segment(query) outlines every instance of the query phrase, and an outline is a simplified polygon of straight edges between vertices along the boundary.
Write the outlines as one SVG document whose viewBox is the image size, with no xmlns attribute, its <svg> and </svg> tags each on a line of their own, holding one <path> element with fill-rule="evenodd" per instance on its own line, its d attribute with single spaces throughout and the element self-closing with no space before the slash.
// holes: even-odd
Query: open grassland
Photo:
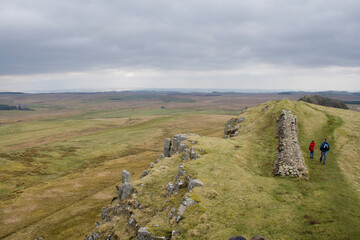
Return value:
<svg viewBox="0 0 360 240">
<path fill-rule="evenodd" d="M 205 183 L 204 187 L 195 189 L 193 194 L 200 204 L 186 212 L 182 224 L 184 239 L 224 239 L 240 234 L 250 237 L 259 233 L 271 239 L 355 239 L 360 233 L 357 227 L 360 223 L 359 184 L 360 163 L 359 159 L 360 119 L 358 112 L 321 107 L 310 104 L 287 101 L 266 103 L 271 109 L 262 112 L 263 105 L 247 110 L 239 136 L 231 139 L 222 139 L 224 123 L 242 109 L 256 105 L 272 97 L 265 95 L 258 96 L 240 95 L 179 95 L 169 96 L 162 94 L 146 97 L 143 92 L 134 96 L 130 94 L 49 94 L 29 96 L 0 96 L 4 104 L 25 104 L 36 111 L 0 111 L 0 239 L 33 239 L 39 237 L 46 239 L 81 239 L 93 229 L 95 222 L 100 220 L 101 208 L 109 203 L 116 194 L 115 187 L 120 181 L 122 169 L 128 169 L 136 180 L 144 169 L 162 153 L 164 138 L 183 132 L 193 132 L 205 137 L 194 137 L 198 142 L 197 148 L 205 149 L 206 153 L 199 159 L 187 164 L 187 169 L 196 175 Z M 274 129 L 276 118 L 284 107 L 290 109 L 299 117 L 299 139 L 310 174 L 309 180 L 301 180 L 273 177 L 272 170 L 277 141 L 274 137 Z M 152 214 L 143 214 L 142 223 L 164 223 L 163 218 L 169 216 L 166 211 L 154 218 L 153 210 L 162 208 L 164 201 L 160 194 L 151 195 L 160 189 L 165 191 L 167 183 L 173 179 L 178 161 L 171 158 L 156 165 L 149 177 L 141 180 L 148 184 L 148 198 L 141 199 Z M 326 167 L 319 164 L 319 151 L 312 160 L 307 158 L 309 142 L 314 139 L 319 144 L 324 137 L 328 138 L 332 147 Z M 177 207 L 181 199 L 173 198 L 170 203 Z M 167 232 L 172 229 L 168 225 L 158 232 Z"/>
<path fill-rule="evenodd" d="M 182 190 L 166 202 L 166 189 L 168 182 L 174 180 L 181 155 L 176 155 L 162 161 L 144 178 L 134 182 L 135 187 L 142 183 L 144 187 L 138 188 L 137 200 L 144 206 L 144 210 L 134 210 L 135 217 L 141 226 L 145 226 L 156 236 L 169 236 L 172 230 L 179 230 L 183 234 L 173 239 L 228 239 L 232 236 L 241 235 L 250 238 L 255 235 L 262 235 L 269 239 L 357 239 L 360 235 L 360 208 L 359 177 L 360 155 L 358 149 L 360 116 L 357 112 L 328 108 L 305 103 L 285 100 L 279 102 L 270 102 L 248 110 L 240 116 L 245 117 L 238 136 L 230 139 L 221 139 L 217 137 L 191 137 L 191 141 L 197 141 L 196 148 L 204 150 L 200 158 L 185 163 L 185 168 L 192 177 L 200 179 L 205 185 L 194 189 L 188 196 L 199 203 L 188 208 L 179 224 L 169 222 L 169 212 L 172 207 L 178 208 L 186 191 Z M 290 109 L 298 118 L 298 128 L 299 140 L 310 176 L 308 180 L 285 177 L 274 177 L 272 170 L 276 153 L 277 141 L 274 130 L 276 120 L 282 109 Z M 325 136 L 331 144 L 331 150 L 328 155 L 327 166 L 319 162 L 320 153 L 318 147 Z M 122 238 L 128 239 L 128 232 L 124 231 L 127 222 L 119 218 L 114 232 Z M 312 139 L 318 144 L 314 159 L 309 158 L 308 145 Z M 102 231 L 114 223 L 100 227 Z M 261 111 L 267 105 L 269 110 Z"/>
<path fill-rule="evenodd" d="M 105 100 L 89 98 L 71 103 L 68 99 L 51 95 L 36 100 L 28 99 L 31 108 L 35 110 L 30 112 L 12 111 L 1 112 L 0 143 L 0 238 L 17 239 L 33 239 L 41 236 L 47 239 L 78 239 L 93 228 L 94 222 L 99 219 L 101 207 L 108 204 L 115 190 L 114 186 L 120 182 L 122 168 L 126 168 L 138 179 L 140 172 L 160 155 L 164 138 L 180 132 L 197 132 L 201 134 L 221 137 L 223 133 L 223 124 L 232 115 L 237 114 L 239 110 L 203 108 L 199 109 L 177 105 L 172 108 L 160 108 L 162 102 L 132 100 L 122 103 L 117 108 L 107 95 Z M 181 104 L 188 101 L 175 99 Z M 40 101 L 49 103 L 31 103 Z"/>
</svg>

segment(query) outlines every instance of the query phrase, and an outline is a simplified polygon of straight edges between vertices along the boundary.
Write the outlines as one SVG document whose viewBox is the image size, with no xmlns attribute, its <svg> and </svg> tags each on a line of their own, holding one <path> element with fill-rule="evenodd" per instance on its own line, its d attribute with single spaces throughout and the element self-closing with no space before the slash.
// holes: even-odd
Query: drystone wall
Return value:
<svg viewBox="0 0 360 240">
<path fill-rule="evenodd" d="M 277 156 L 274 162 L 274 171 L 275 175 L 283 176 L 302 177 L 307 177 L 308 173 L 306 168 L 304 159 L 298 142 L 297 129 L 297 117 L 293 115 L 291 111 L 287 110 L 282 110 L 280 116 L 277 120 L 276 126 L 277 136 L 279 140 L 277 150 Z"/>
</svg>

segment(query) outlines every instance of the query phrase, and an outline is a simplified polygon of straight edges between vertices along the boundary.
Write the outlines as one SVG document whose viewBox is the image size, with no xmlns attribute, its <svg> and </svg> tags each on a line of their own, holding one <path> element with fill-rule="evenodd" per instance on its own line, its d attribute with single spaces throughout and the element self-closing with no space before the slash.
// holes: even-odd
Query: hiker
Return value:
<svg viewBox="0 0 360 240">
<path fill-rule="evenodd" d="M 330 149 L 330 145 L 329 144 L 326 140 L 326 137 L 323 142 L 322 142 L 320 147 L 321 153 L 320 162 L 322 162 L 322 158 L 324 157 L 324 161 L 323 164 L 325 165 L 326 163 L 327 153 Z"/>
<path fill-rule="evenodd" d="M 313 139 L 309 146 L 310 154 L 310 158 L 313 158 L 314 154 L 314 150 L 316 143 L 314 141 Z"/>
</svg>

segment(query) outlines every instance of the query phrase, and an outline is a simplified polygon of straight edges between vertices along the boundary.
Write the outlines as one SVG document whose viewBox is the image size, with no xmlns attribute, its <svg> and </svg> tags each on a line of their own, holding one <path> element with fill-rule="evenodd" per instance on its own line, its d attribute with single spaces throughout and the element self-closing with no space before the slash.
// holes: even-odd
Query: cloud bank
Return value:
<svg viewBox="0 0 360 240">
<path fill-rule="evenodd" d="M 182 1 L 162 0 L 136 1 L 86 1 L 74 0 L 70 1 L 38 0 L 34 1 L 18 0 L 3 0 L 0 4 L 0 85 L 0 89 L 58 89 L 70 85 L 80 87 L 101 87 L 105 83 L 111 87 L 182 87 L 298 89 L 320 89 L 360 90 L 360 1 L 353 0 L 337 1 L 326 0 L 296 1 L 286 0 L 248 1 L 216 1 L 210 0 Z"/>
</svg>

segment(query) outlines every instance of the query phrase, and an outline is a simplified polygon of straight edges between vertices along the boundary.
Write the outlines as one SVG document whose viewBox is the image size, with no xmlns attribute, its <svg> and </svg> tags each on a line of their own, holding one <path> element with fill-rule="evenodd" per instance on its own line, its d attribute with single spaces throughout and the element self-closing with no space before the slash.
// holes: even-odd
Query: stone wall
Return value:
<svg viewBox="0 0 360 240">
<path fill-rule="evenodd" d="M 224 138 L 228 138 L 237 136 L 238 134 L 238 129 L 239 131 L 240 125 L 238 125 L 244 121 L 244 117 L 240 117 L 238 118 L 232 118 L 225 123 L 224 132 Z"/>
<path fill-rule="evenodd" d="M 274 162 L 274 171 L 275 175 L 283 176 L 302 177 L 307 177 L 308 173 L 306 168 L 304 159 L 298 142 L 297 129 L 297 118 L 288 110 L 282 110 L 280 116 L 277 120 L 276 126 L 277 136 L 279 140 L 277 150 L 277 156 Z"/>
</svg>

